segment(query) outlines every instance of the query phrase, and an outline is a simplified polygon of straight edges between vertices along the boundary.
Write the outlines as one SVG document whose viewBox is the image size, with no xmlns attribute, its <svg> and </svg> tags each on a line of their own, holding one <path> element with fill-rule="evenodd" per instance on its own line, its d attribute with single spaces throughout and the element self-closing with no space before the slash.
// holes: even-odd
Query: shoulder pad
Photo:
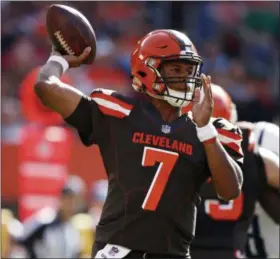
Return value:
<svg viewBox="0 0 280 259">
<path fill-rule="evenodd" d="M 133 101 L 129 98 L 120 94 L 115 91 L 109 89 L 105 89 L 99 88 L 93 91 L 90 96 L 96 103 L 103 114 L 119 118 L 123 118 L 129 116 L 130 113 L 133 108 Z"/>
</svg>

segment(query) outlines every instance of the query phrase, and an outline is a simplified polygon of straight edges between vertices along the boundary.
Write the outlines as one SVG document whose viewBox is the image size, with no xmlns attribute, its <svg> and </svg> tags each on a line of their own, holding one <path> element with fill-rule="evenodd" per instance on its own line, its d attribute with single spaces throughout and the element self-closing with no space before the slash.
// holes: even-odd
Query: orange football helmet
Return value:
<svg viewBox="0 0 280 259">
<path fill-rule="evenodd" d="M 162 99 L 174 106 L 179 107 L 186 106 L 189 102 L 193 100 L 195 88 L 201 88 L 202 84 L 202 80 L 200 78 L 202 65 L 203 63 L 201 58 L 197 53 L 196 49 L 190 39 L 183 33 L 173 30 L 155 30 L 143 37 L 137 44 L 136 48 L 133 52 L 131 58 L 131 72 L 133 80 L 132 86 L 136 91 L 145 93 L 155 98 Z M 165 77 L 160 74 L 160 69 L 164 62 L 173 61 L 178 61 L 183 60 L 193 65 L 193 70 L 191 75 L 187 77 Z M 168 86 L 173 83 L 185 83 L 185 92 L 173 90 Z"/>
<path fill-rule="evenodd" d="M 224 118 L 233 123 L 237 123 L 237 112 L 236 107 L 228 93 L 220 86 L 215 84 L 211 84 L 212 94 L 214 102 L 214 107 L 212 117 L 220 117 Z M 192 110 L 192 104 L 182 108 L 182 113 L 186 113 Z"/>
</svg>

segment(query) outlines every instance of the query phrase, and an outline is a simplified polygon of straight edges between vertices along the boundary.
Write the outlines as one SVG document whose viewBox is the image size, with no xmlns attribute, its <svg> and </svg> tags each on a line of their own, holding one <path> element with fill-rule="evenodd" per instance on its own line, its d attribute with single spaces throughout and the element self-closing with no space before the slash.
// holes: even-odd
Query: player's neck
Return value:
<svg viewBox="0 0 280 259">
<path fill-rule="evenodd" d="M 160 114 L 163 120 L 167 122 L 170 122 L 176 119 L 180 116 L 180 109 L 176 107 L 174 107 L 167 103 L 166 101 L 158 99 L 152 98 L 151 99 L 151 103 L 153 104 Z"/>
</svg>

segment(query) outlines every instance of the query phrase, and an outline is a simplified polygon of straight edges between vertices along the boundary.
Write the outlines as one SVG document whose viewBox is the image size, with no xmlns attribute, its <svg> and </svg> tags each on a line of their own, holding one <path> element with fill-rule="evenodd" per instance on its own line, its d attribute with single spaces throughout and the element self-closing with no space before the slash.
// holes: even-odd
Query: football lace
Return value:
<svg viewBox="0 0 280 259">
<path fill-rule="evenodd" d="M 54 33 L 55 36 L 64 50 L 68 53 L 67 54 L 71 55 L 75 55 L 75 53 L 70 47 L 64 39 L 60 31 L 58 31 Z"/>
</svg>

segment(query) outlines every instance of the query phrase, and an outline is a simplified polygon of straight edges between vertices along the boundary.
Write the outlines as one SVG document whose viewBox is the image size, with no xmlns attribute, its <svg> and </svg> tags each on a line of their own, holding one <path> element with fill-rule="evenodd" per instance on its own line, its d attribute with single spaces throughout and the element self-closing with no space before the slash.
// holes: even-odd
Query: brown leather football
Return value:
<svg viewBox="0 0 280 259">
<path fill-rule="evenodd" d="M 91 47 L 91 51 L 87 59 L 82 63 L 87 64 L 92 64 L 95 58 L 96 54 L 96 38 L 95 33 L 91 25 L 87 19 L 82 13 L 75 9 L 71 7 L 64 5 L 54 4 L 49 7 L 47 12 L 46 19 L 46 25 L 49 36 L 56 50 L 63 55 L 73 55 L 78 56 L 82 53 L 85 48 L 89 46 Z"/>
</svg>

